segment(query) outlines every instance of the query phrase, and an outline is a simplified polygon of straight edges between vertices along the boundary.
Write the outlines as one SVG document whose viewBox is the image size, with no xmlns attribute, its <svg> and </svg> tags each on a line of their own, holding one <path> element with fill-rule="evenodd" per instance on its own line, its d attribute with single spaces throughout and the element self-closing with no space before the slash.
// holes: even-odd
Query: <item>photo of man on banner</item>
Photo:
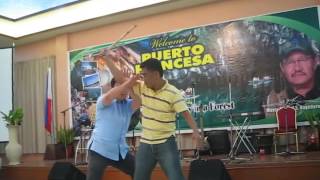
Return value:
<svg viewBox="0 0 320 180">
<path fill-rule="evenodd" d="M 319 85 L 316 80 L 318 66 L 319 64 L 319 57 L 314 51 L 309 43 L 305 41 L 303 41 L 299 43 L 290 44 L 283 49 L 280 55 L 282 55 L 280 65 L 281 74 L 285 81 L 285 88 L 278 93 L 276 93 L 273 89 L 269 94 L 267 98 L 267 106 L 272 106 L 276 108 L 278 106 L 284 105 L 285 101 L 293 99 L 300 103 L 305 100 L 310 100 L 317 99 L 320 95 L 320 90 Z M 269 113 L 266 114 L 270 115 Z"/>
</svg>

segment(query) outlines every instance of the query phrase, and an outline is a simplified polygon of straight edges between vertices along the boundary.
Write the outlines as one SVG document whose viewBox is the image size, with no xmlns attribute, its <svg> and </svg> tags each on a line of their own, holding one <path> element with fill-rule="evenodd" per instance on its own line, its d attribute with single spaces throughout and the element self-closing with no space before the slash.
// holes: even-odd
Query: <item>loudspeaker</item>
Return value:
<svg viewBox="0 0 320 180">
<path fill-rule="evenodd" d="M 189 177 L 188 179 L 191 180 L 231 180 L 231 178 L 222 161 L 218 159 L 203 160 L 199 159 L 191 162 L 190 166 Z"/>
<path fill-rule="evenodd" d="M 257 135 L 258 146 L 272 146 L 273 144 L 273 135 L 271 134 L 265 134 L 263 135 Z"/>
<path fill-rule="evenodd" d="M 67 162 L 56 162 L 50 171 L 48 176 L 48 180 L 84 180 L 86 179 L 86 175 L 83 173 L 73 165 L 71 163 Z"/>
<path fill-rule="evenodd" d="M 229 153 L 231 148 L 230 141 L 228 135 L 228 131 L 226 130 L 220 130 L 216 131 L 213 131 L 207 132 L 207 140 L 209 144 L 211 150 L 213 154 L 225 154 Z"/>
<path fill-rule="evenodd" d="M 46 147 L 44 158 L 44 160 L 54 160 L 61 159 L 65 158 L 65 148 L 63 144 L 47 144 Z"/>
</svg>

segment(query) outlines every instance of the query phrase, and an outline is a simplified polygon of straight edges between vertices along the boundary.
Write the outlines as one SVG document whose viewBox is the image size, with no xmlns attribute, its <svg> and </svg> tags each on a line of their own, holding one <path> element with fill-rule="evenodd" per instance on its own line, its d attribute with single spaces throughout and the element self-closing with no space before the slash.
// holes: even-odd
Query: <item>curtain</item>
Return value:
<svg viewBox="0 0 320 180">
<path fill-rule="evenodd" d="M 53 95 L 52 99 L 53 103 L 53 115 L 52 120 L 55 125 L 56 119 L 55 114 L 56 116 L 55 75 L 55 56 L 51 56 L 33 60 L 28 61 L 18 62 L 14 64 L 14 107 L 22 107 L 24 114 L 24 116 L 21 128 L 19 132 L 19 141 L 22 146 L 23 153 L 45 153 L 46 144 L 53 143 L 55 133 L 49 134 L 45 129 L 45 110 L 46 92 L 47 76 L 48 68 L 51 67 L 52 77 L 52 89 Z M 55 132 L 55 128 L 53 128 L 53 132 Z"/>
</svg>

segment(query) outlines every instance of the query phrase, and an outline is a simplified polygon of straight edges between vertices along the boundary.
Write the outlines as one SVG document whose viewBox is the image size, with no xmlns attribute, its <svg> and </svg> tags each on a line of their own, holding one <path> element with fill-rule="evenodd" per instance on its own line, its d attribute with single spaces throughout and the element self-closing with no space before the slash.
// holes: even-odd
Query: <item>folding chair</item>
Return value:
<svg viewBox="0 0 320 180">
<path fill-rule="evenodd" d="M 290 134 L 295 136 L 296 152 L 299 152 L 298 130 L 297 127 L 296 118 L 297 114 L 296 110 L 292 107 L 282 107 L 278 109 L 276 113 L 277 123 L 278 128 L 274 130 L 274 136 L 275 142 L 274 140 L 275 153 L 277 153 L 277 140 L 276 142 L 277 137 L 284 135 L 286 136 L 287 146 L 286 152 L 289 152 L 289 139 L 288 135 L 290 135 Z"/>
</svg>

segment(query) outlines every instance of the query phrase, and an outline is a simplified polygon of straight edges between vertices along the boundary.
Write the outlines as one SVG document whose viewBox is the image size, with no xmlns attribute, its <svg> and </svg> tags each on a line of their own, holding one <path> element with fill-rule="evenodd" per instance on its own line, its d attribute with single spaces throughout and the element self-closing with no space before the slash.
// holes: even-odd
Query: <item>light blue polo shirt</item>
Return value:
<svg viewBox="0 0 320 180">
<path fill-rule="evenodd" d="M 102 97 L 99 97 L 97 101 L 96 110 L 96 118 L 95 127 L 91 138 L 89 141 L 88 145 L 92 151 L 94 151 L 103 156 L 110 159 L 117 161 L 119 160 L 119 155 L 120 153 L 123 160 L 125 158 L 129 148 L 125 138 L 133 111 L 131 107 L 132 101 L 133 100 L 129 99 L 122 101 L 113 100 L 111 104 L 107 106 L 104 105 L 102 101 Z"/>
</svg>

